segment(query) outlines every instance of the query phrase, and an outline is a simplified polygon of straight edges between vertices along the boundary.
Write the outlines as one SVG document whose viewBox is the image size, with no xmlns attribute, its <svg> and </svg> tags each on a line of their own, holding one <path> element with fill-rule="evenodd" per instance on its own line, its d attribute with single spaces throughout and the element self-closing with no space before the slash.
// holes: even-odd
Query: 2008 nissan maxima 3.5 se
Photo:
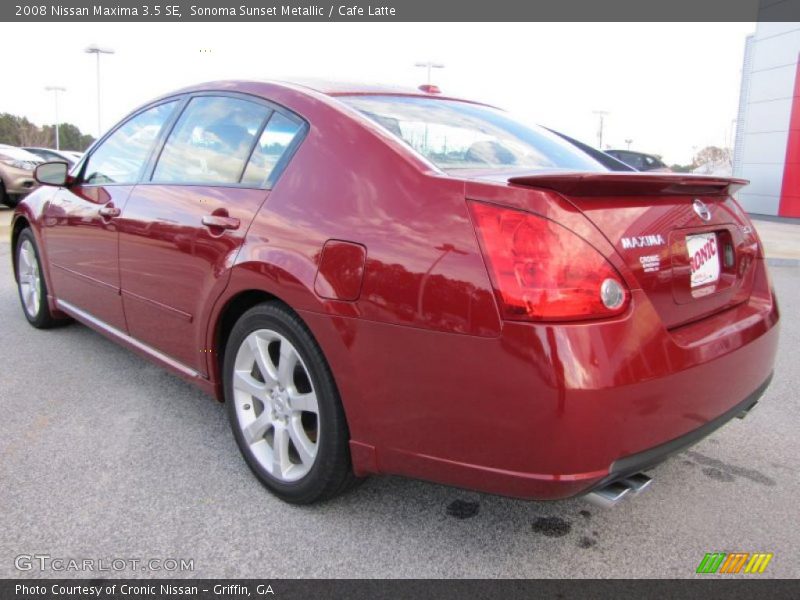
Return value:
<svg viewBox="0 0 800 600">
<path fill-rule="evenodd" d="M 558 499 L 584 493 L 607 505 L 649 483 L 643 471 L 751 408 L 770 381 L 778 338 L 778 312 L 757 233 L 730 193 L 745 181 L 713 177 L 612 172 L 547 130 L 522 124 L 499 109 L 426 91 L 366 87 L 233 81 L 201 85 L 163 97 L 133 112 L 95 144 L 69 174 L 62 163 L 42 164 L 36 174 L 43 186 L 20 204 L 13 219 L 14 268 L 25 317 L 42 329 L 70 316 L 152 359 L 227 403 L 234 436 L 250 468 L 273 493 L 290 502 L 305 503 L 332 497 L 368 473 L 392 473 L 527 499 Z"/>
</svg>

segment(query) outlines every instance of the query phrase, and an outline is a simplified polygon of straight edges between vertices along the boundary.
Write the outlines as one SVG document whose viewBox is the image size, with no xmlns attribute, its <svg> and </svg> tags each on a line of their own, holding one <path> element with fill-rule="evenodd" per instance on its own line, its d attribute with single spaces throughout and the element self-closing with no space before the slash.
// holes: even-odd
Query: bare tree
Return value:
<svg viewBox="0 0 800 600">
<path fill-rule="evenodd" d="M 696 166 L 713 165 L 723 165 L 732 166 L 732 159 L 730 149 L 713 146 L 708 146 L 699 151 L 696 155 L 694 161 Z"/>
</svg>

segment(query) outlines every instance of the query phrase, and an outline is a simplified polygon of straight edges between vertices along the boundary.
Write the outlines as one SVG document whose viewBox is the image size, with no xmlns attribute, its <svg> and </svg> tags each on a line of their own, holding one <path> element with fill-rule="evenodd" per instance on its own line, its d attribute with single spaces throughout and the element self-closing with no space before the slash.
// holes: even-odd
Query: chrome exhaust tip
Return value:
<svg viewBox="0 0 800 600">
<path fill-rule="evenodd" d="M 652 482 L 652 478 L 642 473 L 637 473 L 614 482 L 586 494 L 585 499 L 589 502 L 597 506 L 604 508 L 611 508 L 617 504 L 628 495 L 637 495 L 649 487 Z"/>
<path fill-rule="evenodd" d="M 744 409 L 735 416 L 739 419 L 743 419 L 748 416 L 753 409 L 758 405 L 758 402 L 754 402 L 754 403 Z"/>
<path fill-rule="evenodd" d="M 595 505 L 604 508 L 611 508 L 620 502 L 632 490 L 619 482 L 615 482 L 589 493 L 585 497 L 586 500 Z"/>
<path fill-rule="evenodd" d="M 629 488 L 634 495 L 637 495 L 649 487 L 652 482 L 652 478 L 642 473 L 637 473 L 622 480 L 621 483 Z"/>
</svg>

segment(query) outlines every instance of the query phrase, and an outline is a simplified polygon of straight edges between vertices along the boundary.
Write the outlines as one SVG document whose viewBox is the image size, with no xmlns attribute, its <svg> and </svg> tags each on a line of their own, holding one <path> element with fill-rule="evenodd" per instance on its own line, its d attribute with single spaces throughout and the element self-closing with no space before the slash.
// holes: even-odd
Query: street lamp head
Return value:
<svg viewBox="0 0 800 600">
<path fill-rule="evenodd" d="M 93 44 L 84 49 L 85 53 L 96 54 L 114 54 L 115 52 L 112 48 L 104 48 L 99 46 L 95 44 Z"/>
<path fill-rule="evenodd" d="M 432 68 L 443 68 L 446 66 L 443 64 L 429 61 L 427 62 L 419 62 L 415 63 L 415 67 Z"/>
<path fill-rule="evenodd" d="M 53 91 L 57 92 L 62 91 L 60 92 L 66 91 L 66 87 L 56 86 L 45 86 L 44 90 L 49 91 Z"/>
</svg>

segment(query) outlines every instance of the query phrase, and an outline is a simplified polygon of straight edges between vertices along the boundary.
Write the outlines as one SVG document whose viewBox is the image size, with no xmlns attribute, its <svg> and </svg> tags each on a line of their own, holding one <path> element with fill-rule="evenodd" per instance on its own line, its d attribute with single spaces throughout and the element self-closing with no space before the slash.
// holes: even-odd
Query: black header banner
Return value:
<svg viewBox="0 0 800 600">
<path fill-rule="evenodd" d="M 90 21 L 123 22 L 191 22 L 214 21 L 244 22 L 329 21 L 394 22 L 472 22 L 569 21 L 623 22 L 656 21 L 711 22 L 800 21 L 800 0 L 338 0 L 274 0 L 270 1 L 244 0 L 4 0 L 0 4 L 0 21 L 19 22 L 85 22 Z"/>
</svg>

